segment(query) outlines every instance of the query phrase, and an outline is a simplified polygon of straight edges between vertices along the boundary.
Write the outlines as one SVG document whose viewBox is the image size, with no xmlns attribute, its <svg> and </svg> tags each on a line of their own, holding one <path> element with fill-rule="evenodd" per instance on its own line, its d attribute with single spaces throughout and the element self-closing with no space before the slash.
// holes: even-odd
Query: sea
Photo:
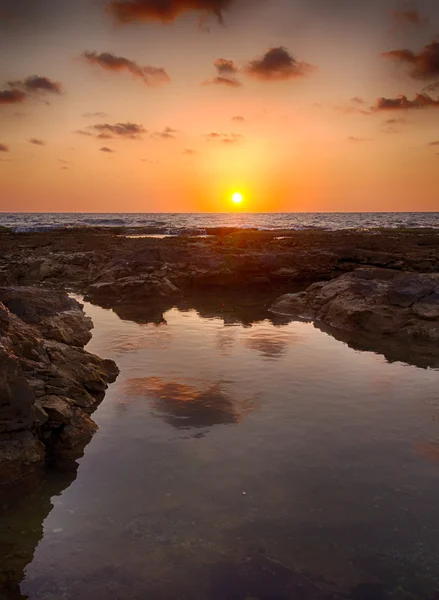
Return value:
<svg viewBox="0 0 439 600">
<path fill-rule="evenodd" d="M 288 230 L 319 229 L 330 230 L 388 228 L 439 228 L 439 212 L 377 212 L 343 213 L 245 213 L 238 213 L 0 213 L 0 226 L 9 227 L 18 232 L 43 231 L 68 227 L 119 227 L 129 229 L 147 229 L 152 233 L 167 235 L 201 235 L 211 228 L 224 227 L 264 230 Z"/>
</svg>

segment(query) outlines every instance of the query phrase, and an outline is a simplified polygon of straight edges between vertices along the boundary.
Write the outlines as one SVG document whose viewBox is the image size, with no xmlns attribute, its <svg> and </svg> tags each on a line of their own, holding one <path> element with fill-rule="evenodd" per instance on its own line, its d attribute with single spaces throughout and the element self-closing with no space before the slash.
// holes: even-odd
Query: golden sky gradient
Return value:
<svg viewBox="0 0 439 600">
<path fill-rule="evenodd" d="M 69 4 L 53 0 L 0 0 L 0 211 L 181 212 L 209 212 L 239 210 L 252 212 L 323 211 L 386 211 L 439 210 L 439 85 L 439 3 L 435 0 L 333 0 L 78 0 Z M 237 190 L 243 194 L 244 202 L 237 206 L 230 199 Z"/>
</svg>

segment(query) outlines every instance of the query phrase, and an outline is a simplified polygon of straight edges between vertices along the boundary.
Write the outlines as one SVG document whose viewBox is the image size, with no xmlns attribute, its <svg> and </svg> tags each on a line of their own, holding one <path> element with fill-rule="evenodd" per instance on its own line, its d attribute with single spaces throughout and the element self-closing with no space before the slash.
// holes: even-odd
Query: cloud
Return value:
<svg viewBox="0 0 439 600">
<path fill-rule="evenodd" d="M 218 76 L 214 78 L 209 80 L 204 81 L 202 85 L 224 85 L 230 87 L 239 87 L 243 84 L 234 78 L 230 78 L 219 76 Z"/>
<path fill-rule="evenodd" d="M 179 133 L 177 132 L 179 131 L 169 127 L 165 127 L 162 132 L 156 132 L 150 135 L 153 138 L 172 139 L 176 139 L 175 133 Z"/>
<path fill-rule="evenodd" d="M 69 161 L 61 158 L 58 158 L 58 162 L 63 165 L 68 165 L 69 163 Z"/>
<path fill-rule="evenodd" d="M 416 25 L 420 25 L 423 20 L 418 10 L 407 10 L 405 11 L 393 11 L 392 14 L 393 19 L 397 22 L 403 22 L 410 23 Z"/>
<path fill-rule="evenodd" d="M 349 136 L 348 139 L 348 141 L 357 143 L 358 142 L 364 142 L 373 141 L 373 139 L 371 138 L 365 137 L 361 137 Z"/>
<path fill-rule="evenodd" d="M 104 112 L 96 112 L 92 113 L 83 113 L 81 116 L 85 118 L 104 118 L 108 116 L 108 114 Z"/>
<path fill-rule="evenodd" d="M 432 142 L 431 142 L 427 145 L 432 146 L 439 146 L 439 141 L 434 141 Z"/>
<path fill-rule="evenodd" d="M 44 76 L 32 75 L 23 80 L 12 81 L 7 84 L 12 88 L 16 88 L 21 89 L 28 93 L 42 93 L 61 94 L 62 90 L 62 86 L 61 83 L 50 80 L 49 78 Z"/>
<path fill-rule="evenodd" d="M 95 52 L 86 51 L 81 56 L 91 64 L 97 65 L 106 70 L 114 72 L 119 72 L 126 71 L 130 73 L 135 77 L 139 78 L 146 84 L 151 86 L 170 81 L 170 78 L 165 69 L 151 66 L 139 66 L 136 62 L 129 59 L 106 52 L 99 54 Z"/>
<path fill-rule="evenodd" d="M 115 152 L 111 149 L 107 147 L 101 147 L 99 150 L 102 152 L 108 153 L 112 153 Z"/>
<path fill-rule="evenodd" d="M 410 66 L 409 72 L 409 76 L 415 79 L 426 80 L 439 77 L 439 42 L 435 41 L 427 45 L 418 53 L 408 49 L 394 50 L 382 53 L 382 56 Z"/>
<path fill-rule="evenodd" d="M 234 0 L 111 0 L 107 5 L 107 10 L 117 22 L 122 23 L 147 22 L 156 21 L 164 23 L 170 23 L 183 14 L 189 12 L 193 12 L 213 14 L 222 23 L 223 11 L 229 8 L 232 4 Z"/>
<path fill-rule="evenodd" d="M 148 131 L 141 125 L 128 122 L 124 123 L 117 123 L 113 125 L 107 123 L 101 124 L 96 124 L 89 127 L 98 133 L 96 137 L 100 139 L 110 139 L 114 137 L 118 137 L 128 139 L 140 139 L 140 135 Z"/>
<path fill-rule="evenodd" d="M 390 118 L 385 121 L 385 124 L 389 125 L 402 124 L 406 124 L 408 121 L 404 118 Z"/>
<path fill-rule="evenodd" d="M 386 98 L 384 97 L 378 98 L 375 104 L 371 109 L 375 111 L 388 110 L 401 110 L 416 109 L 439 108 L 439 101 L 426 94 L 422 93 L 421 94 L 417 94 L 413 100 L 409 100 L 405 95 L 401 95 L 394 98 Z"/>
<path fill-rule="evenodd" d="M 9 147 L 1 143 L 0 144 L 0 152 L 9 152 Z"/>
<path fill-rule="evenodd" d="M 14 88 L 9 90 L 0 90 L 0 105 L 5 104 L 12 104 L 19 103 L 24 101 L 26 97 L 26 93 L 18 89 Z"/>
<path fill-rule="evenodd" d="M 282 47 L 273 47 L 268 50 L 262 58 L 251 60 L 245 68 L 245 72 L 249 75 L 261 80 L 270 81 L 283 81 L 303 77 L 317 68 L 304 62 L 299 62 L 290 54 L 286 48 Z"/>
<path fill-rule="evenodd" d="M 212 132 L 204 135 L 208 140 L 215 140 L 225 144 L 232 144 L 237 142 L 243 139 L 242 135 L 234 133 L 227 134 L 223 133 Z"/>
<path fill-rule="evenodd" d="M 360 106 L 365 104 L 365 100 L 359 97 L 354 97 L 350 99 L 350 103 L 355 105 L 359 105 Z"/>
<path fill-rule="evenodd" d="M 214 66 L 220 75 L 233 75 L 237 73 L 239 69 L 235 63 L 231 60 L 226 59 L 222 58 L 217 58 L 214 63 Z"/>
<path fill-rule="evenodd" d="M 40 146 L 44 146 L 45 144 L 45 142 L 43 140 L 35 138 L 30 138 L 29 141 L 32 144 Z"/>
<path fill-rule="evenodd" d="M 183 152 L 184 155 L 189 155 L 187 156 L 195 155 L 197 153 L 196 150 L 186 148 Z"/>
<path fill-rule="evenodd" d="M 93 134 L 90 132 L 82 130 L 77 130 L 74 132 L 80 135 L 91 137 L 93 137 Z"/>
<path fill-rule="evenodd" d="M 234 122 L 244 122 L 247 120 L 242 116 L 238 115 L 231 118 L 233 119 L 230 119 Z"/>
</svg>

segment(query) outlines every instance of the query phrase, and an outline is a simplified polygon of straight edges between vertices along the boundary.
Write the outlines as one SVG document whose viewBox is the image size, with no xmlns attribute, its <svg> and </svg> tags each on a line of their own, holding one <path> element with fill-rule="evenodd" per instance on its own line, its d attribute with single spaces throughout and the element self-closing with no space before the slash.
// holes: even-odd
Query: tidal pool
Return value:
<svg viewBox="0 0 439 600">
<path fill-rule="evenodd" d="M 10 554 L 21 557 L 16 577 L 24 574 L 17 597 L 33 600 L 254 600 L 434 598 L 439 585 L 439 371 L 386 360 L 383 355 L 355 350 L 309 323 L 283 321 L 258 308 L 253 317 L 228 311 L 217 297 L 215 309 L 171 308 L 153 323 L 142 322 L 141 311 L 117 311 L 132 318 L 123 320 L 113 311 L 84 303 L 96 326 L 87 350 L 115 360 L 122 371 L 93 417 L 101 428 L 87 447 L 76 472 L 52 474 L 39 490 L 3 512 L 1 522 L 6 528 Z"/>
</svg>

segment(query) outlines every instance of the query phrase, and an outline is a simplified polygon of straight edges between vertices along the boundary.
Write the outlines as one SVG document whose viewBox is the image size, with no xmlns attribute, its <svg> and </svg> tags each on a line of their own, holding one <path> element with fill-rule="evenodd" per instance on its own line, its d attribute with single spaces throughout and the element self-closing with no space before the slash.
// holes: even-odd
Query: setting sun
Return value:
<svg viewBox="0 0 439 600">
<path fill-rule="evenodd" d="M 232 195 L 232 200 L 235 204 L 239 204 L 243 201 L 243 197 L 241 193 L 237 192 Z"/>
</svg>

